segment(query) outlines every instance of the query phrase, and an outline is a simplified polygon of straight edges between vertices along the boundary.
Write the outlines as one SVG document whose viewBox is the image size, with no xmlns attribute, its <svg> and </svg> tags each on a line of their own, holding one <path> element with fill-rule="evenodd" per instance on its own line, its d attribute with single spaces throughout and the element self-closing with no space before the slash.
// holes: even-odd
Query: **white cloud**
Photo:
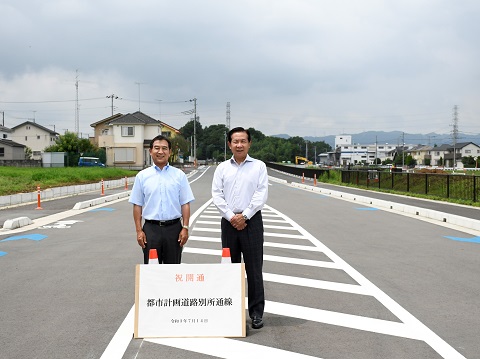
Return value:
<svg viewBox="0 0 480 359">
<path fill-rule="evenodd" d="M 197 97 L 202 126 L 226 122 L 226 102 L 231 101 L 231 124 L 254 127 L 268 135 L 279 133 L 304 136 L 359 132 L 365 130 L 395 130 L 411 132 L 451 131 L 453 105 L 459 105 L 459 130 L 479 134 L 479 44 L 476 37 L 480 30 L 478 21 L 480 6 L 476 1 L 408 1 L 396 2 L 343 0 L 332 2 L 287 0 L 277 1 L 146 1 L 76 0 L 30 1 L 0 3 L 2 16 L 0 44 L 3 53 L 0 71 L 0 110 L 5 111 L 7 125 L 13 127 L 23 118 L 36 117 L 41 124 L 58 123 L 57 128 L 73 129 L 75 112 L 75 75 L 78 68 L 81 132 L 92 132 L 89 125 L 111 114 L 111 101 L 104 96 L 114 94 L 122 98 L 115 101 L 116 110 L 126 112 L 138 111 L 138 90 L 141 95 L 141 110 L 153 116 L 162 114 L 162 120 L 180 128 L 189 119 L 180 113 L 190 107 L 189 99 Z"/>
</svg>

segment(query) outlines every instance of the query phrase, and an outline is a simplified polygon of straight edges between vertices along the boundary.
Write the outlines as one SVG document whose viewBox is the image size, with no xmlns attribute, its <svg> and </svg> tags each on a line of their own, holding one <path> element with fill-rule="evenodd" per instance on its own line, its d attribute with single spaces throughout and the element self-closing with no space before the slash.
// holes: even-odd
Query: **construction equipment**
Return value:
<svg viewBox="0 0 480 359">
<path fill-rule="evenodd" d="M 299 156 L 295 156 L 295 164 L 299 164 L 299 161 L 304 161 L 300 163 L 300 164 L 304 164 L 313 165 L 313 162 L 308 160 L 307 158 Z"/>
</svg>

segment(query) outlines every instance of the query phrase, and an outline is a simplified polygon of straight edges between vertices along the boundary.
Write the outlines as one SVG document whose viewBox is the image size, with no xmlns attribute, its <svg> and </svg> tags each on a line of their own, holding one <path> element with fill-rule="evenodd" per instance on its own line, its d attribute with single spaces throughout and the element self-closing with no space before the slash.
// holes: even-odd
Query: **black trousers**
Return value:
<svg viewBox="0 0 480 359">
<path fill-rule="evenodd" d="M 240 231 L 234 228 L 226 219 L 222 218 L 221 225 L 222 248 L 230 248 L 232 263 L 241 263 L 242 253 L 247 277 L 248 291 L 248 308 L 250 317 L 263 317 L 265 302 L 263 278 L 263 256 L 264 232 L 262 216 L 259 210 L 251 219 L 247 221 L 247 227 Z"/>
<path fill-rule="evenodd" d="M 143 249 L 144 259 L 144 264 L 148 264 L 149 256 L 149 249 L 157 249 L 158 258 L 160 264 L 180 264 L 181 262 L 182 248 L 178 241 L 179 235 L 182 229 L 182 225 L 180 221 L 176 223 L 168 226 L 160 226 L 156 224 L 145 222 L 143 226 L 143 230 L 145 233 L 147 242 L 145 248 Z"/>
</svg>

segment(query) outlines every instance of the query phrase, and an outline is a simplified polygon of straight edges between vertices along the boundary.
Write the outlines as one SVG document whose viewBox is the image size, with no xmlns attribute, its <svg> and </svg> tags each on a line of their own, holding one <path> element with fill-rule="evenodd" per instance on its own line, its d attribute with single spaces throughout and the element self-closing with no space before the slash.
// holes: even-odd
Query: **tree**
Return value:
<svg viewBox="0 0 480 359">
<path fill-rule="evenodd" d="M 60 135 L 57 140 L 55 144 L 46 148 L 45 152 L 67 152 L 67 164 L 70 166 L 77 166 L 79 157 L 83 156 L 87 156 L 98 157 L 104 164 L 106 159 L 105 151 L 100 149 L 92 144 L 88 139 L 80 139 L 77 134 L 71 132 L 67 132 L 63 135 Z"/>
<path fill-rule="evenodd" d="M 194 121 L 193 119 L 187 122 L 184 126 L 179 129 L 185 139 L 191 144 L 190 148 L 193 149 L 194 133 L 196 134 L 197 150 L 197 158 L 201 158 L 200 155 L 203 151 L 201 150 L 201 146 L 203 135 L 203 130 L 202 126 L 200 122 L 200 118 L 198 115 L 195 122 L 195 129 L 194 126 Z M 190 156 L 193 156 L 192 150 L 188 151 Z"/>
<path fill-rule="evenodd" d="M 28 160 L 32 158 L 32 153 L 33 155 L 32 149 L 30 147 L 26 146 L 24 149 L 25 155 L 25 159 L 27 159 Z"/>
<path fill-rule="evenodd" d="M 405 157 L 405 165 L 408 167 L 414 167 L 416 165 L 417 161 L 410 155 L 409 155 Z"/>
<path fill-rule="evenodd" d="M 177 135 L 177 136 L 170 138 L 169 139 L 172 145 L 172 155 L 173 161 L 178 161 L 178 158 L 189 152 L 189 145 L 185 138 L 183 136 Z"/>
<path fill-rule="evenodd" d="M 475 168 L 476 166 L 476 161 L 474 157 L 473 156 L 470 156 L 466 157 L 462 157 L 462 160 L 461 160 L 465 168 Z"/>
<path fill-rule="evenodd" d="M 223 124 L 219 124 L 206 127 L 203 131 L 201 146 L 206 159 L 213 159 L 217 161 L 221 160 L 224 158 L 226 135 L 228 131 L 227 127 Z M 227 154 L 230 152 L 227 145 Z"/>
</svg>

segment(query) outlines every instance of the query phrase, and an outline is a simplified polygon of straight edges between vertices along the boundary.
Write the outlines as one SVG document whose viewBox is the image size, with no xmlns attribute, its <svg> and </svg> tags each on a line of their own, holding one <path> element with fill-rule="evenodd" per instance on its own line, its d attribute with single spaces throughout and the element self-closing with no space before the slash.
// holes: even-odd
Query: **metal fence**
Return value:
<svg viewBox="0 0 480 359">
<path fill-rule="evenodd" d="M 325 173 L 329 177 L 330 173 L 330 169 L 314 169 L 310 168 L 298 167 L 289 166 L 271 162 L 265 162 L 267 167 L 271 168 L 298 176 L 304 176 L 307 178 L 312 178 L 316 177 L 317 179 Z"/>
<path fill-rule="evenodd" d="M 400 172 L 391 172 L 371 170 L 342 170 L 342 182 L 370 188 L 387 189 L 396 191 L 435 196 L 437 197 L 477 202 L 480 198 L 480 176 L 453 174 L 418 173 Z"/>
</svg>

